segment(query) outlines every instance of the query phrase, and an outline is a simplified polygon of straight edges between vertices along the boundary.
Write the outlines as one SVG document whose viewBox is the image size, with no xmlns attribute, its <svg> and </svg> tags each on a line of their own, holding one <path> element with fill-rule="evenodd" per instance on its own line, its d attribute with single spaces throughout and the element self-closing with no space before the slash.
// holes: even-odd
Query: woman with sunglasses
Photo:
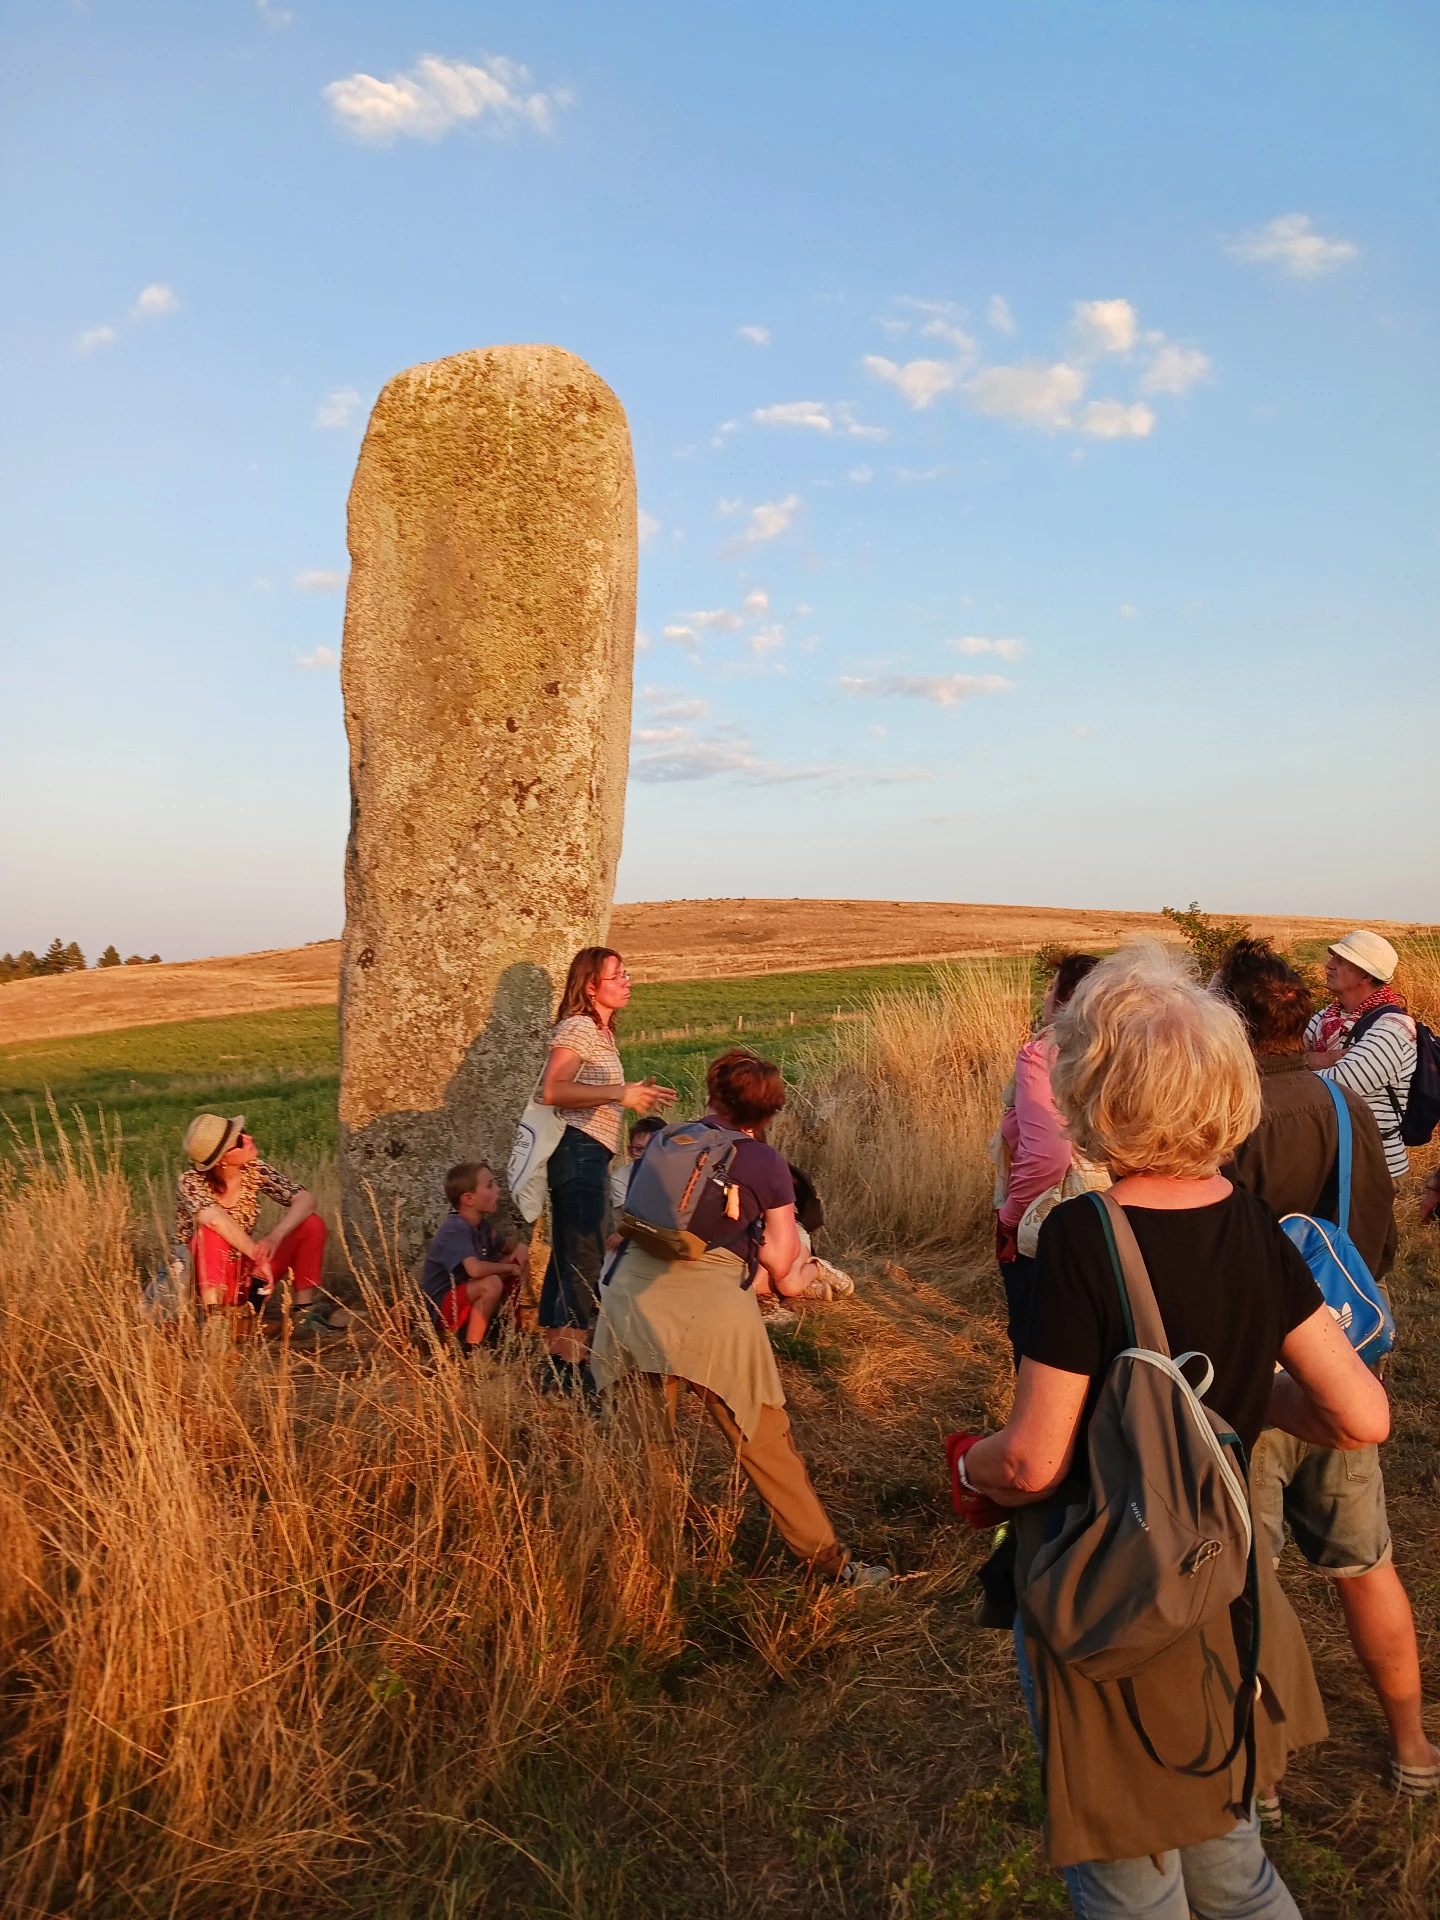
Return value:
<svg viewBox="0 0 1440 1920">
<path fill-rule="evenodd" d="M 326 1226 L 315 1210 L 314 1196 L 260 1159 L 254 1138 L 244 1131 L 244 1116 L 199 1115 L 190 1123 L 183 1142 L 190 1164 L 177 1181 L 176 1241 L 191 1250 L 197 1294 L 207 1315 L 233 1314 L 246 1306 L 257 1313 L 278 1279 L 291 1275 L 293 1305 L 301 1316 L 297 1330 L 318 1333 L 343 1331 L 350 1319 L 344 1308 L 325 1306 L 320 1293 Z M 278 1225 L 258 1240 L 253 1238 L 262 1194 L 286 1209 Z"/>
<path fill-rule="evenodd" d="M 589 1387 L 586 1365 L 599 1304 L 599 1287 L 611 1214 L 609 1179 L 612 1160 L 619 1149 L 625 1108 L 641 1116 L 673 1105 L 676 1093 L 649 1080 L 627 1084 L 615 1039 L 614 1019 L 630 1000 L 631 984 L 621 956 L 613 950 L 592 946 L 577 953 L 571 963 L 552 1032 L 540 1099 L 563 1116 L 565 1131 L 548 1164 L 552 1249 L 542 1286 L 538 1325 L 544 1330 L 556 1385 Z"/>
</svg>

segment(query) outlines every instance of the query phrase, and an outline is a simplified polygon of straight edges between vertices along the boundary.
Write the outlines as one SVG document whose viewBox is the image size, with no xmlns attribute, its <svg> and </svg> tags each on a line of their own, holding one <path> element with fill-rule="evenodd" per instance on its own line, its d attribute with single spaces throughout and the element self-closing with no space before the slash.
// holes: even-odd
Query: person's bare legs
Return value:
<svg viewBox="0 0 1440 1920">
<path fill-rule="evenodd" d="M 1413 1616 L 1408 1597 L 1393 1562 L 1386 1561 L 1363 1574 L 1334 1579 L 1354 1650 L 1369 1678 L 1387 1722 L 1393 1758 L 1404 1767 L 1430 1767 L 1440 1763 L 1440 1752 L 1429 1740 L 1423 1727 L 1421 1675 Z"/>
</svg>

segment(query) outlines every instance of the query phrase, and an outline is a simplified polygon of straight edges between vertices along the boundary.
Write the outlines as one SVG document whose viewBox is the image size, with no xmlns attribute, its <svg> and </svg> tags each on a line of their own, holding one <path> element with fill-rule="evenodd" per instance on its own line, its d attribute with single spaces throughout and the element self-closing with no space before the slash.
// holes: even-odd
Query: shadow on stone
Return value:
<svg viewBox="0 0 1440 1920">
<path fill-rule="evenodd" d="M 385 1271 L 375 1216 L 406 1267 L 414 1261 L 448 1210 L 443 1191 L 444 1174 L 452 1164 L 469 1159 L 488 1160 L 503 1190 L 499 1223 L 513 1232 L 521 1225 L 510 1204 L 505 1174 L 518 1119 L 543 1067 L 558 991 L 545 968 L 523 961 L 506 968 L 499 976 L 490 1015 L 445 1089 L 443 1106 L 429 1111 L 401 1111 L 381 1116 L 358 1130 L 341 1129 L 340 1153 L 345 1172 L 345 1228 L 352 1241 L 362 1243 Z"/>
</svg>

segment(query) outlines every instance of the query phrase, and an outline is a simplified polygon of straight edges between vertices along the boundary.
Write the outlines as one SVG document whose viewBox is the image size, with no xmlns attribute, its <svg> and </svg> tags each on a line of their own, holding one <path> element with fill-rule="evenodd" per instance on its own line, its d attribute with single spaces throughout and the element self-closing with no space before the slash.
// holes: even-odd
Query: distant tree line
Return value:
<svg viewBox="0 0 1440 1920">
<path fill-rule="evenodd" d="M 88 962 L 77 942 L 64 943 L 57 936 L 41 956 L 27 949 L 17 955 L 6 952 L 0 959 L 0 985 L 19 980 L 86 970 Z M 95 963 L 97 968 L 159 964 L 162 957 L 156 952 L 147 957 L 134 953 L 123 960 L 117 948 L 112 944 L 107 946 Z"/>
</svg>

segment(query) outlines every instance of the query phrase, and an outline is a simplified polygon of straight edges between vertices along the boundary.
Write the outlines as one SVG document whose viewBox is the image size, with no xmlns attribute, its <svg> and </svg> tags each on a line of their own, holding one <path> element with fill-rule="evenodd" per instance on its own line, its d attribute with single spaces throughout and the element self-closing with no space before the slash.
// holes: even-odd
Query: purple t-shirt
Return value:
<svg viewBox="0 0 1440 1920">
<path fill-rule="evenodd" d="M 768 1209 L 795 1204 L 794 1184 L 788 1164 L 778 1151 L 760 1142 L 744 1139 L 737 1147 L 730 1168 L 730 1181 L 740 1189 L 739 1217 L 732 1221 L 724 1214 L 724 1202 L 717 1193 L 705 1195 L 691 1223 L 691 1230 L 703 1236 L 711 1248 L 724 1247 L 749 1262 L 756 1240 L 750 1228 Z"/>
</svg>

